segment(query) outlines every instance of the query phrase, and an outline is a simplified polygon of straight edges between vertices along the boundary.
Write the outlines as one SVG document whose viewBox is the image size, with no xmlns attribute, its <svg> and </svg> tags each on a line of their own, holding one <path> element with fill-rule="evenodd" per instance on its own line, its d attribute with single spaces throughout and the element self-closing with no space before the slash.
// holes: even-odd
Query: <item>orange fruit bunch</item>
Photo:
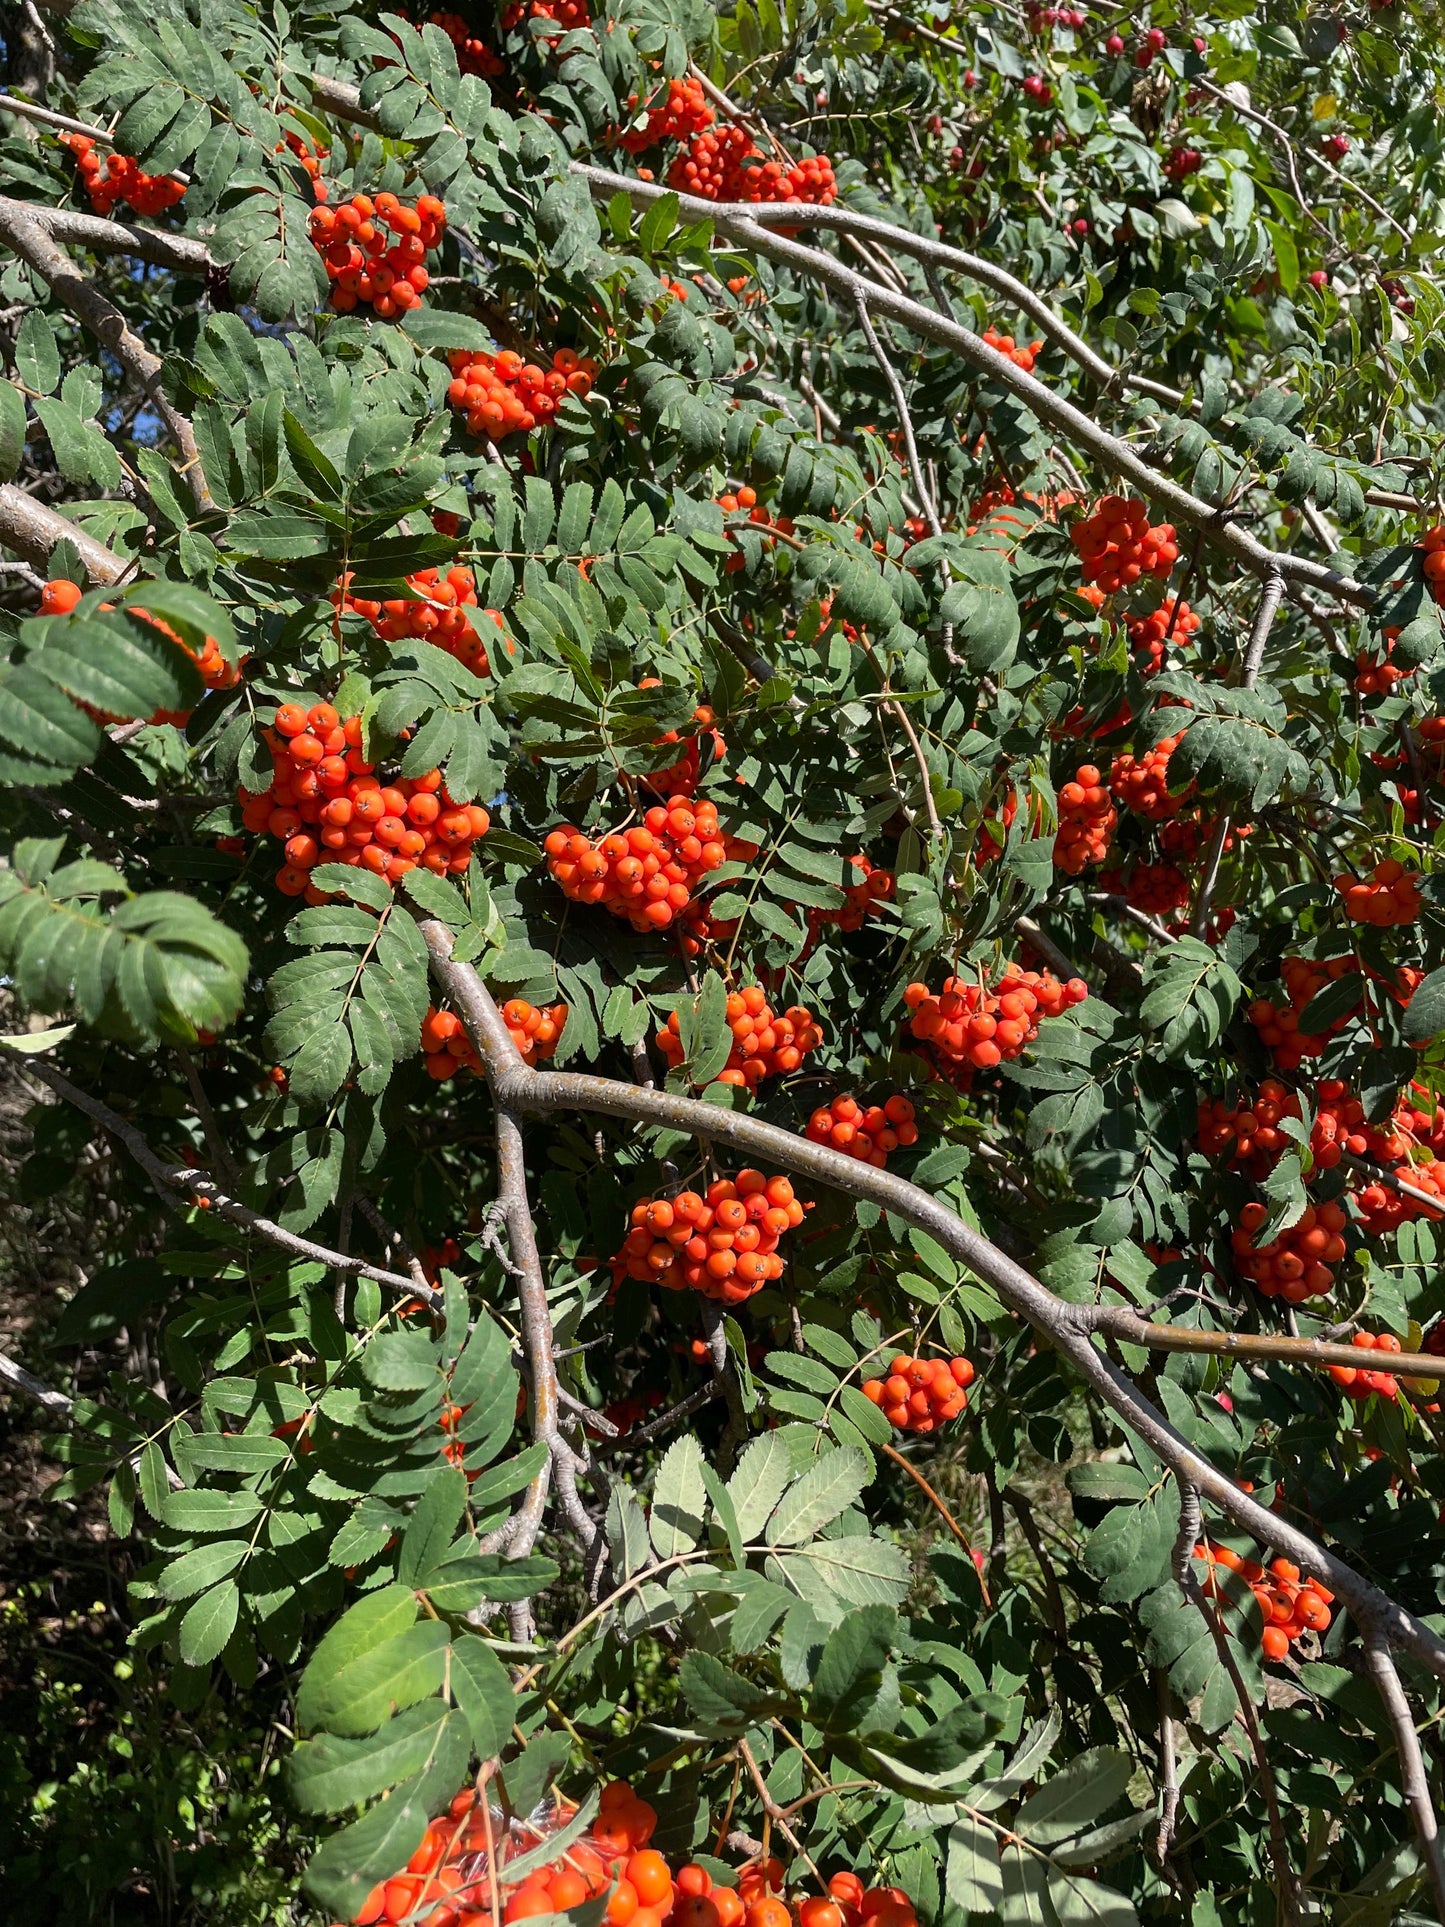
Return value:
<svg viewBox="0 0 1445 1927">
<path fill-rule="evenodd" d="M 498 77 L 506 71 L 504 62 L 484 41 L 476 37 L 462 15 L 456 12 L 440 10 L 428 14 L 428 23 L 436 26 L 451 40 L 457 57 L 459 72 L 485 78 Z"/>
<path fill-rule="evenodd" d="M 1085 582 L 1094 584 L 1107 595 L 1148 576 L 1166 580 L 1179 556 L 1175 528 L 1169 524 L 1150 526 L 1147 504 L 1137 499 L 1108 495 L 1101 500 L 1091 515 L 1073 523 L 1069 539 L 1080 557 Z"/>
<path fill-rule="evenodd" d="M 1332 1202 L 1307 1206 L 1299 1221 L 1262 1248 L 1255 1249 L 1252 1238 L 1269 1216 L 1266 1205 L 1251 1201 L 1242 1208 L 1239 1223 L 1230 1235 L 1235 1271 L 1255 1284 L 1266 1298 L 1280 1297 L 1292 1305 L 1329 1292 L 1335 1281 L 1333 1266 L 1346 1256 L 1344 1233 L 1348 1220 L 1342 1205 Z"/>
<path fill-rule="evenodd" d="M 378 636 L 390 643 L 411 639 L 429 642 L 450 654 L 481 677 L 491 674 L 487 647 L 464 610 L 479 607 L 474 575 L 465 567 L 453 566 L 444 573 L 436 568 L 423 569 L 406 577 L 407 586 L 423 599 L 397 598 L 379 600 L 351 595 L 349 571 L 331 597 L 334 606 L 358 613 L 370 621 Z M 488 608 L 481 612 L 499 629 L 511 652 L 516 648 L 507 638 L 501 612 Z"/>
<path fill-rule="evenodd" d="M 1417 545 L 1423 553 L 1423 572 L 1433 597 L 1437 603 L 1445 604 L 1445 523 L 1427 530 Z"/>
<path fill-rule="evenodd" d="M 1158 608 L 1147 614 L 1129 617 L 1126 625 L 1131 649 L 1148 655 L 1148 664 L 1140 666 L 1143 675 L 1156 674 L 1162 666 L 1168 641 L 1181 648 L 1189 646 L 1202 625 L 1202 618 L 1178 597 L 1170 597 Z"/>
<path fill-rule="evenodd" d="M 743 485 L 735 491 L 726 491 L 716 500 L 726 515 L 744 514 L 748 524 L 762 531 L 774 531 L 789 537 L 796 532 L 793 519 L 785 515 L 774 518 L 767 505 L 759 503 L 756 492 L 751 486 Z M 746 556 L 740 552 L 727 557 L 725 571 L 731 573 L 740 572 L 746 565 Z M 771 549 L 776 546 L 775 535 L 764 534 L 763 547 Z M 736 533 L 728 531 L 736 544 Z"/>
<path fill-rule="evenodd" d="M 745 1168 L 734 1180 L 718 1179 L 709 1186 L 705 1197 L 687 1190 L 670 1199 L 643 1199 L 631 1209 L 629 1231 L 612 1264 L 615 1285 L 628 1277 L 674 1290 L 692 1289 L 728 1304 L 741 1303 L 782 1274 L 785 1265 L 776 1248 L 784 1232 L 801 1224 L 808 1206 L 799 1201 L 788 1178 Z"/>
<path fill-rule="evenodd" d="M 199 655 L 171 625 L 142 607 L 132 604 L 129 611 L 150 624 L 191 657 L 203 684 L 209 690 L 233 688 L 240 679 L 240 667 L 227 662 L 216 638 L 208 635 Z M 78 605 L 84 593 L 75 583 L 63 578 L 48 580 L 42 587 L 39 613 L 43 616 L 69 615 Z M 192 712 L 161 709 L 147 719 L 152 724 L 170 723 L 183 726 Z M 102 722 L 124 720 L 107 714 L 91 711 Z M 108 612 L 115 606 L 104 602 L 100 608 Z"/>
<path fill-rule="evenodd" d="M 1286 1656 L 1290 1646 L 1308 1630 L 1322 1634 L 1331 1622 L 1330 1606 L 1335 1596 L 1316 1580 L 1301 1580 L 1300 1568 L 1286 1558 L 1275 1558 L 1268 1570 L 1252 1559 L 1245 1558 L 1225 1546 L 1215 1546 L 1206 1540 L 1194 1546 L 1193 1559 L 1207 1566 L 1203 1587 L 1206 1595 L 1221 1603 L 1226 1597 L 1215 1575 L 1216 1566 L 1241 1574 L 1254 1593 L 1265 1622 L 1260 1642 L 1265 1658 L 1277 1662 Z"/>
<path fill-rule="evenodd" d="M 1166 917 L 1188 905 L 1192 895 L 1192 885 L 1185 873 L 1174 863 L 1136 860 L 1124 870 L 1112 869 L 1099 875 L 1097 887 L 1114 895 L 1121 896 L 1132 906 L 1156 917 Z"/>
<path fill-rule="evenodd" d="M 966 1357 L 927 1360 L 900 1354 L 891 1361 L 887 1376 L 865 1382 L 861 1389 L 896 1429 L 928 1434 L 942 1423 L 959 1415 L 967 1406 L 966 1390 L 976 1376 L 973 1365 Z"/>
<path fill-rule="evenodd" d="M 822 1032 L 806 1007 L 796 1006 L 776 1015 L 759 986 L 751 985 L 728 996 L 726 1008 L 728 1026 L 734 1038 L 726 1066 L 715 1080 L 753 1090 L 763 1078 L 797 1071 L 804 1055 L 822 1041 Z M 656 1038 L 657 1047 L 673 1069 L 682 1062 L 684 1054 L 678 1011 L 674 1010 Z"/>
<path fill-rule="evenodd" d="M 585 0 L 511 0 L 500 17 L 503 31 L 512 31 L 527 20 L 547 20 L 555 22 L 563 32 L 591 25 L 591 15 Z M 554 46 L 561 33 L 547 39 L 548 46 Z"/>
<path fill-rule="evenodd" d="M 1436 1221 L 1445 1214 L 1445 1163 L 1433 1158 L 1419 1163 L 1403 1163 L 1391 1174 L 1398 1180 L 1441 1201 L 1439 1213 L 1416 1198 L 1405 1196 L 1378 1179 L 1370 1182 L 1354 1195 L 1364 1229 L 1375 1234 L 1384 1234 L 1394 1230 L 1403 1222 L 1426 1218 Z"/>
<path fill-rule="evenodd" d="M 284 134 L 283 143 L 278 144 L 275 151 L 290 150 L 310 179 L 314 201 L 319 204 L 327 202 L 329 194 L 329 185 L 321 177 L 322 164 L 331 150 L 319 147 L 313 150 L 306 140 L 297 133 L 289 131 Z"/>
<path fill-rule="evenodd" d="M 699 80 L 694 77 L 672 79 L 648 100 L 646 125 L 632 128 L 622 136 L 619 144 L 630 153 L 639 153 L 665 139 L 683 141 L 714 124 L 715 112 L 708 103 Z M 640 97 L 634 93 L 628 99 L 629 111 L 636 113 Z"/>
<path fill-rule="evenodd" d="M 382 784 L 363 755 L 360 717 L 341 720 L 332 705 L 287 703 L 278 709 L 273 727 L 262 732 L 272 754 L 273 779 L 264 791 L 238 790 L 244 828 L 273 835 L 285 845 L 285 863 L 275 878 L 281 892 L 315 903 L 326 900 L 310 881 L 310 871 L 321 861 L 363 867 L 393 884 L 419 863 L 439 875 L 462 873 L 470 864 L 472 845 L 491 827 L 488 812 L 479 806 L 455 804 L 447 793 L 439 769 Z"/>
<path fill-rule="evenodd" d="M 1265 1079 L 1253 1099 L 1233 1105 L 1223 1098 L 1203 1099 L 1198 1106 L 1197 1142 L 1201 1151 L 1212 1157 L 1226 1151 L 1230 1162 L 1237 1163 L 1255 1177 L 1263 1176 L 1294 1140 L 1277 1126 L 1284 1118 L 1301 1119 L 1299 1098 L 1276 1079 Z"/>
<path fill-rule="evenodd" d="M 832 163 L 827 157 L 806 158 L 798 162 L 766 161 L 749 133 L 735 122 L 719 127 L 708 127 L 698 132 L 668 168 L 667 185 L 675 190 L 717 202 L 783 203 L 829 205 L 837 195 Z"/>
<path fill-rule="evenodd" d="M 1043 350 L 1045 343 L 1040 339 L 1027 344 L 1017 343 L 1012 335 L 1002 334 L 990 326 L 983 331 L 981 338 L 985 343 L 1006 357 L 1025 372 L 1032 372 L 1038 356 Z M 1012 490 L 1008 490 L 1009 501 L 1013 499 Z M 982 514 L 976 514 L 975 519 L 983 520 Z"/>
<path fill-rule="evenodd" d="M 1111 768 L 1110 787 L 1115 798 L 1132 811 L 1158 823 L 1176 816 L 1191 798 L 1192 786 L 1175 794 L 1170 793 L 1168 785 L 1168 766 L 1170 755 L 1181 739 L 1182 732 L 1163 740 L 1140 759 L 1127 751 L 1115 757 Z"/>
<path fill-rule="evenodd" d="M 1326 984 L 1359 968 L 1355 958 L 1346 956 L 1315 963 L 1296 957 L 1284 957 L 1279 970 L 1287 1002 L 1283 1006 L 1263 997 L 1252 1001 L 1248 1017 L 1280 1070 L 1296 1070 L 1305 1058 L 1321 1056 L 1330 1036 L 1345 1027 L 1355 1013 L 1350 1011 L 1332 1021 L 1326 1033 L 1306 1033 L 1299 1030 L 1299 1015 Z"/>
<path fill-rule="evenodd" d="M 452 376 L 447 391 L 448 404 L 463 415 L 468 432 L 497 442 L 514 433 L 527 433 L 552 421 L 562 397 L 569 392 L 586 397 L 598 373 L 597 362 L 565 346 L 553 352 L 548 370 L 509 349 L 494 354 L 456 349 L 447 357 Z"/>
<path fill-rule="evenodd" d="M 687 910 L 699 880 L 727 860 L 732 841 L 720 831 L 716 809 L 712 802 L 676 795 L 646 811 L 643 822 L 623 832 L 605 834 L 596 842 L 572 826 L 561 826 L 548 834 L 544 844 L 550 873 L 570 899 L 583 903 L 598 904 L 642 932 L 665 929 Z"/>
<path fill-rule="evenodd" d="M 1057 791 L 1058 823 L 1054 841 L 1053 864 L 1068 875 L 1078 875 L 1086 868 L 1107 858 L 1118 816 L 1096 765 L 1084 764 Z M 1005 821 L 1010 820 L 1005 808 Z"/>
<path fill-rule="evenodd" d="M 1088 986 L 1079 978 L 1062 983 L 1048 973 L 1026 972 L 1011 964 L 994 988 L 950 976 L 936 996 L 921 981 L 908 985 L 903 998 L 911 1014 L 908 1025 L 914 1038 L 927 1045 L 941 1060 L 987 1070 L 1016 1057 L 1037 1034 L 1039 1022 L 1085 1000 Z"/>
<path fill-rule="evenodd" d="M 647 788 L 662 796 L 691 795 L 695 789 L 701 772 L 702 733 L 683 738 L 677 730 L 669 730 L 656 740 L 658 746 L 682 743 L 682 754 L 679 761 L 665 769 L 650 772 L 638 779 Z M 711 761 L 720 761 L 726 754 L 726 741 L 714 726 L 716 714 L 708 704 L 695 707 L 692 719 L 700 731 L 707 731 L 711 740 Z M 663 686 L 659 677 L 644 677 L 636 685 L 641 690 Z"/>
<path fill-rule="evenodd" d="M 154 216 L 180 201 L 185 193 L 185 185 L 166 175 L 153 176 L 143 172 L 133 157 L 111 152 L 103 163 L 91 138 L 77 133 L 62 133 L 59 140 L 76 156 L 79 173 L 95 213 L 109 216 L 118 201 L 123 201 L 137 213 Z"/>
<path fill-rule="evenodd" d="M 432 194 L 422 194 L 413 207 L 386 190 L 374 198 L 360 193 L 339 207 L 317 206 L 310 217 L 309 230 L 332 285 L 329 304 L 337 312 L 349 312 L 368 304 L 379 318 L 389 318 L 419 306 L 430 279 L 424 255 L 438 245 L 447 221 L 444 203 Z M 388 242 L 387 229 L 396 237 Z"/>
<path fill-rule="evenodd" d="M 852 1096 L 840 1095 L 812 1112 L 805 1131 L 808 1138 L 880 1169 L 885 1167 L 888 1155 L 896 1148 L 916 1144 L 918 1135 L 913 1104 L 901 1095 L 890 1096 L 883 1105 L 863 1106 Z"/>
<path fill-rule="evenodd" d="M 1326 1368 L 1331 1378 L 1354 1399 L 1362 1401 L 1373 1393 L 1393 1401 L 1397 1395 L 1397 1379 L 1393 1373 L 1371 1371 L 1363 1365 L 1359 1367 L 1332 1365 Z M 1360 1350 L 1399 1354 L 1402 1349 L 1401 1341 L 1392 1334 L 1358 1331 L 1352 1335 L 1351 1344 Z"/>
<path fill-rule="evenodd" d="M 1376 660 L 1367 649 L 1359 651 L 1356 657 L 1355 689 L 1362 694 L 1391 694 L 1398 682 L 1414 675 L 1414 668 L 1401 668 L 1391 661 L 1400 631 L 1398 627 L 1387 627 L 1382 632 L 1385 649 L 1384 660 Z"/>
<path fill-rule="evenodd" d="M 1377 862 L 1368 878 L 1361 879 L 1345 871 L 1333 879 L 1342 896 L 1347 915 L 1355 922 L 1382 927 L 1411 923 L 1418 917 L 1420 898 L 1420 881 L 1418 873 L 1410 872 L 1397 859 L 1390 858 Z"/>
</svg>

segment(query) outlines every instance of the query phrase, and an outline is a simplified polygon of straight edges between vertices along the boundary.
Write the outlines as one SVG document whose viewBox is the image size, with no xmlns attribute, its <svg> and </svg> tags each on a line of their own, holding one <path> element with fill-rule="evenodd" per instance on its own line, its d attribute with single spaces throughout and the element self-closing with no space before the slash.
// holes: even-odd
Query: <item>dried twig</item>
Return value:
<svg viewBox="0 0 1445 1927">
<path fill-rule="evenodd" d="M 1365 1641 L 1366 1664 L 1390 1719 L 1401 1766 L 1402 1790 L 1427 1869 L 1441 1920 L 1445 1920 L 1445 1858 L 1416 1725 L 1387 1642 L 1376 1633 L 1367 1633 Z"/>
</svg>

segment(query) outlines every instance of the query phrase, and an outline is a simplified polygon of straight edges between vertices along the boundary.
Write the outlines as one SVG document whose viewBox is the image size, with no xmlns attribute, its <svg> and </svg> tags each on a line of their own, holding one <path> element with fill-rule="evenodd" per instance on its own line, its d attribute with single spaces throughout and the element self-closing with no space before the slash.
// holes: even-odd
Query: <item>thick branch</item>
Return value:
<svg viewBox="0 0 1445 1927">
<path fill-rule="evenodd" d="M 1261 1362 L 1275 1361 L 1324 1369 L 1332 1365 L 1362 1366 L 1400 1376 L 1445 1381 L 1445 1358 L 1415 1353 L 1367 1353 L 1351 1345 L 1279 1335 L 1212 1331 L 1152 1323 L 1123 1306 L 1078 1307 L 1077 1323 L 1124 1343 L 1166 1353 L 1185 1353 Z"/>
<path fill-rule="evenodd" d="M 21 217 L 37 224 L 59 244 L 81 246 L 92 252 L 133 257 L 153 265 L 202 276 L 216 264 L 206 244 L 185 235 L 137 226 L 68 208 L 54 208 L 0 197 L 0 220 L 18 211 Z"/>
<path fill-rule="evenodd" d="M 48 1065 L 31 1058 L 23 1068 L 114 1136 L 152 1181 L 168 1208 L 183 1209 L 189 1202 L 200 1201 L 217 1217 L 242 1227 L 284 1251 L 342 1273 L 371 1278 L 431 1306 L 441 1303 L 440 1294 L 410 1278 L 375 1265 L 367 1259 L 336 1251 L 287 1230 L 225 1194 L 204 1171 L 190 1165 L 168 1163 L 155 1153 L 141 1132 L 107 1106 Z"/>
<path fill-rule="evenodd" d="M 474 968 L 451 960 L 452 937 L 443 925 L 431 919 L 422 924 L 436 979 L 454 1001 L 499 1099 L 519 1110 L 541 1113 L 592 1112 L 682 1131 L 832 1187 L 846 1196 L 867 1199 L 928 1233 L 993 1289 L 1007 1306 L 1038 1330 L 1157 1457 L 1263 1545 L 1272 1546 L 1327 1582 L 1360 1625 L 1373 1627 L 1445 1680 L 1445 1644 L 1429 1628 L 1296 1526 L 1266 1510 L 1185 1441 L 1127 1376 L 1096 1350 L 1090 1338 L 1090 1308 L 1068 1305 L 937 1199 L 909 1182 L 753 1117 L 664 1092 L 648 1091 L 587 1073 L 539 1072 L 523 1066 L 495 1005 Z"/>
<path fill-rule="evenodd" d="M 39 571 L 46 571 L 51 553 L 58 542 L 67 539 L 76 549 L 92 584 L 113 584 L 126 573 L 128 564 L 60 513 L 35 500 L 16 484 L 0 484 L 0 544 L 24 559 Z"/>
<path fill-rule="evenodd" d="M 166 397 L 160 385 L 161 361 L 132 330 L 124 315 L 90 280 L 78 273 L 68 255 L 59 247 L 47 225 L 37 219 L 26 204 L 0 200 L 0 240 L 46 282 L 57 300 L 78 318 L 146 392 L 183 459 L 193 491 L 203 506 L 210 506 L 191 422 Z"/>
<path fill-rule="evenodd" d="M 1389 1716 L 1400 1760 L 1402 1789 L 1430 1877 L 1439 1916 L 1445 1922 L 1445 1856 L 1414 1718 L 1387 1643 L 1376 1634 L 1367 1633 L 1365 1644 L 1366 1662 Z"/>
</svg>

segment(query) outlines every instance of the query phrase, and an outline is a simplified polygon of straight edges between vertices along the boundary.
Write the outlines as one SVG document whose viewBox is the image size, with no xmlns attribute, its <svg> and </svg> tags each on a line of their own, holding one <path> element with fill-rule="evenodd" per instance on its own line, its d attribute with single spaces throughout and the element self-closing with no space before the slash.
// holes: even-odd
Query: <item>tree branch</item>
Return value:
<svg viewBox="0 0 1445 1927">
<path fill-rule="evenodd" d="M 284 1229 L 223 1192 L 206 1172 L 192 1165 L 167 1163 L 155 1153 L 141 1132 L 104 1104 L 51 1067 L 31 1057 L 24 1065 L 25 1073 L 34 1076 L 117 1139 L 154 1184 L 167 1208 L 181 1210 L 191 1201 L 203 1201 L 215 1216 L 252 1232 L 278 1248 L 338 1272 L 371 1278 L 431 1306 L 440 1305 L 440 1294 L 410 1278 L 375 1265 L 367 1259 L 336 1251 Z"/>
<path fill-rule="evenodd" d="M 43 1407 L 60 1415 L 67 1415 L 72 1411 L 74 1402 L 69 1396 L 50 1387 L 4 1353 L 0 1353 L 0 1386 L 12 1389 L 23 1394 Z"/>
<path fill-rule="evenodd" d="M 1445 1922 L 1445 1857 L 1415 1721 L 1387 1643 L 1379 1634 L 1367 1632 L 1365 1639 L 1366 1664 L 1377 1687 L 1391 1723 L 1401 1766 L 1401 1785 L 1433 1889 L 1440 1918 Z"/>
<path fill-rule="evenodd" d="M 451 960 L 452 935 L 436 920 L 421 921 L 436 980 L 453 1000 L 498 1098 L 528 1113 L 592 1112 L 682 1131 L 829 1186 L 849 1197 L 866 1199 L 927 1232 L 995 1291 L 1006 1305 L 1042 1334 L 1103 1400 L 1179 1478 L 1186 1479 L 1262 1545 L 1270 1545 L 1326 1581 L 1360 1625 L 1372 1626 L 1445 1680 L 1445 1644 L 1424 1624 L 1298 1527 L 1264 1508 L 1186 1442 L 1128 1377 L 1095 1349 L 1090 1337 L 1094 1308 L 1071 1305 L 1055 1297 L 1026 1270 L 942 1203 L 908 1181 L 743 1113 L 735 1113 L 692 1099 L 584 1073 L 540 1072 L 523 1065 L 491 996 L 473 966 Z"/>
<path fill-rule="evenodd" d="M 44 229 L 57 243 L 84 247 L 91 252 L 128 255 L 156 266 L 202 276 L 217 265 L 205 243 L 182 234 L 142 227 L 69 208 L 57 208 L 0 197 L 0 219 L 16 213 Z"/>
<path fill-rule="evenodd" d="M 40 572 L 47 570 L 52 551 L 60 540 L 67 540 L 75 547 L 92 584 L 112 584 L 123 578 L 130 565 L 59 512 L 39 502 L 13 483 L 0 484 L 0 544 L 22 557 Z"/>
</svg>

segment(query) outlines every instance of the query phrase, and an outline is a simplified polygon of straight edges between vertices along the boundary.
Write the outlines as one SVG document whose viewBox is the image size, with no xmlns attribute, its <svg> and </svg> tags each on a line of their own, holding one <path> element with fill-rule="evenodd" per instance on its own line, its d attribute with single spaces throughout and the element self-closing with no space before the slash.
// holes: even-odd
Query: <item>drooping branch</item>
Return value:
<svg viewBox="0 0 1445 1927">
<path fill-rule="evenodd" d="M 160 385 L 161 360 L 136 334 L 118 307 L 91 281 L 79 273 L 46 224 L 36 219 L 26 203 L 0 200 L 0 241 L 46 282 L 57 301 L 80 321 L 143 389 L 180 454 L 193 492 L 204 508 L 212 506 L 202 472 L 194 433 L 187 417 L 172 404 Z"/>
<path fill-rule="evenodd" d="M 368 1259 L 337 1251 L 289 1231 L 226 1194 L 204 1170 L 189 1164 L 170 1163 L 158 1156 L 141 1132 L 97 1098 L 84 1091 L 51 1066 L 29 1058 L 23 1068 L 102 1127 L 119 1142 L 150 1179 L 168 1209 L 181 1210 L 198 1201 L 216 1217 L 251 1232 L 277 1248 L 340 1273 L 370 1278 L 431 1306 L 441 1305 L 440 1293 L 412 1278 L 378 1266 Z"/>
<path fill-rule="evenodd" d="M 55 1390 L 4 1353 L 0 1353 L 0 1386 L 18 1391 L 37 1403 L 43 1408 L 63 1416 L 69 1414 L 75 1402 L 66 1394 Z"/>
<path fill-rule="evenodd" d="M 1401 1766 L 1402 1789 L 1433 1889 L 1440 1919 L 1445 1922 L 1445 1856 L 1415 1721 L 1387 1643 L 1376 1634 L 1365 1633 L 1365 1661 L 1390 1719 Z"/>
<path fill-rule="evenodd" d="M 1065 1303 L 939 1200 L 912 1183 L 760 1120 L 672 1093 L 649 1091 L 592 1074 L 533 1070 L 523 1064 L 488 990 L 473 967 L 451 959 L 452 935 L 435 919 L 421 923 L 437 982 L 454 1001 L 498 1100 L 522 1112 L 591 1112 L 682 1131 L 832 1187 L 846 1196 L 866 1199 L 928 1233 L 996 1292 L 1004 1304 L 1036 1329 L 1157 1457 L 1243 1529 L 1326 1581 L 1361 1626 L 1369 1626 L 1445 1680 L 1445 1641 L 1296 1525 L 1266 1510 L 1184 1440 L 1146 1396 L 1092 1344 L 1093 1308 Z"/>
<path fill-rule="evenodd" d="M 35 500 L 15 483 L 0 484 L 0 545 L 14 552 L 43 574 L 56 543 L 66 539 L 74 546 L 92 584 L 114 584 L 126 574 L 129 564 L 57 511 Z"/>
</svg>

